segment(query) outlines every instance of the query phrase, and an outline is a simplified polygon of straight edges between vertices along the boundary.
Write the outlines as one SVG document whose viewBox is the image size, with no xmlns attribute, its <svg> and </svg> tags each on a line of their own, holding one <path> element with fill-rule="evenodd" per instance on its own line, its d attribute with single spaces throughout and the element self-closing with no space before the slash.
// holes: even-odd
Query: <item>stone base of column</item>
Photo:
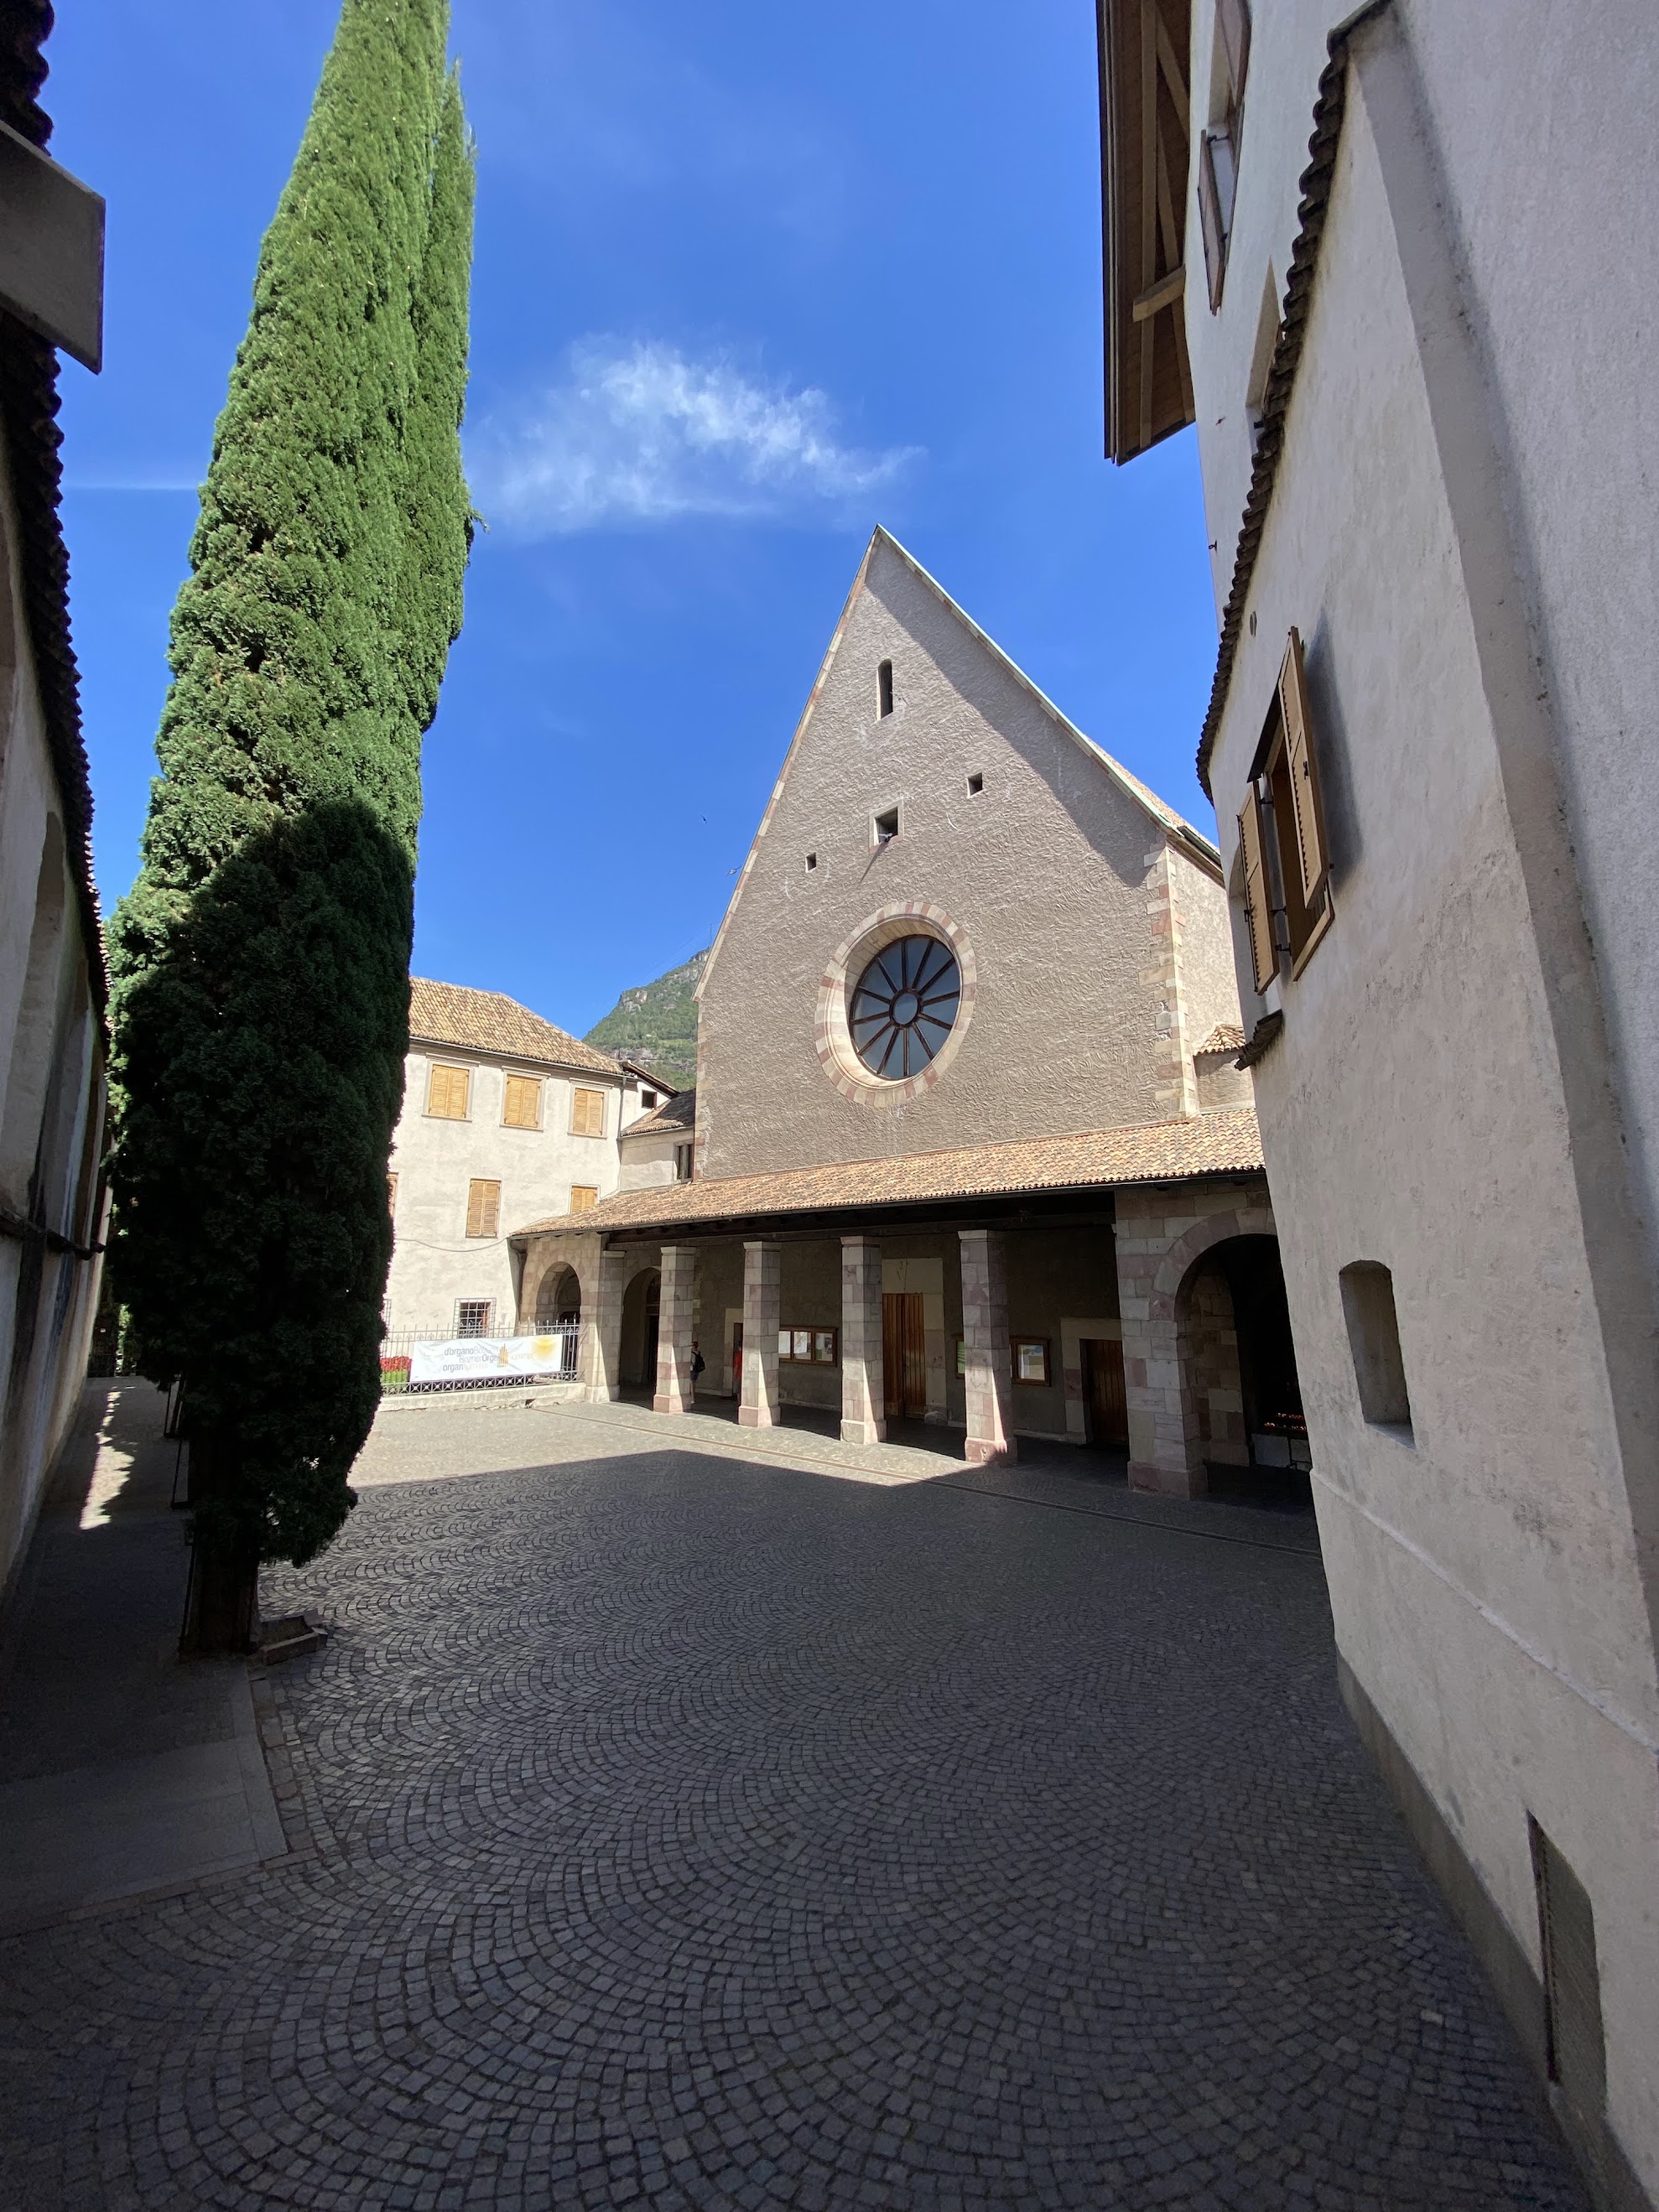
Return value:
<svg viewBox="0 0 1659 2212">
<path fill-rule="evenodd" d="M 659 1391 L 653 1397 L 651 1408 L 653 1413 L 660 1414 L 678 1414 L 688 1410 L 675 1394 Z"/>
<path fill-rule="evenodd" d="M 769 1428 L 776 1425 L 771 1408 L 764 1405 L 743 1405 L 738 1407 L 738 1422 L 739 1426 L 748 1428 Z"/>
<path fill-rule="evenodd" d="M 1015 1464 L 1018 1462 L 1018 1443 L 1011 1437 L 1000 1443 L 970 1437 L 964 1441 L 963 1459 L 965 1463 L 976 1466 Z"/>
<path fill-rule="evenodd" d="M 599 1382 L 589 1385 L 583 1395 L 585 1401 L 595 1404 L 604 1404 L 616 1401 L 620 1395 L 619 1389 L 612 1384 Z"/>
<path fill-rule="evenodd" d="M 866 1420 L 844 1418 L 841 1423 L 840 1436 L 842 1442 L 854 1444 L 869 1445 L 885 1442 L 886 1428 L 884 1420 Z"/>
<path fill-rule="evenodd" d="M 1204 1496 L 1207 1491 L 1207 1480 L 1205 1473 L 1164 1468 L 1152 1462 L 1130 1461 L 1127 1469 L 1128 1486 L 1133 1490 L 1181 1499 L 1190 1499 Z"/>
</svg>

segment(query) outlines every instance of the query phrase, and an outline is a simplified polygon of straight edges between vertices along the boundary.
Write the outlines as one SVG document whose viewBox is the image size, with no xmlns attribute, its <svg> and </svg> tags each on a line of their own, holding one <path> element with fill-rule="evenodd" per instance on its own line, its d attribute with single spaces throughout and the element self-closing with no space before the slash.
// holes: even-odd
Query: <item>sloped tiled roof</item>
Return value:
<svg viewBox="0 0 1659 2212">
<path fill-rule="evenodd" d="M 1222 1024 L 1217 1026 L 1196 1051 L 1198 1055 L 1231 1052 L 1236 1053 L 1243 1049 L 1245 1041 L 1245 1032 L 1240 1025 Z"/>
<path fill-rule="evenodd" d="M 58 356 L 52 344 L 0 310 L 0 421 L 8 454 L 21 557 L 21 597 L 48 748 L 60 803 L 65 845 L 80 915 L 89 990 L 101 1014 L 107 1000 L 107 978 L 91 848 L 92 791 L 82 726 L 78 670 L 70 635 L 68 555 L 60 520 L 61 478 Z M 52 124 L 36 100 L 48 71 L 40 50 L 52 26 L 52 11 L 44 0 L 15 0 L 0 14 L 0 120 L 43 152 L 51 137 Z"/>
<path fill-rule="evenodd" d="M 623 1140 L 641 1135 L 683 1134 L 695 1127 L 696 1091 L 694 1088 L 677 1093 L 652 1112 L 631 1123 L 620 1133 Z"/>
<path fill-rule="evenodd" d="M 505 1057 L 535 1060 L 572 1070 L 620 1076 L 618 1062 L 538 1016 L 505 994 L 411 977 L 410 1038 L 463 1048 Z"/>
<path fill-rule="evenodd" d="M 1263 1159 L 1255 1115 L 1248 1109 L 1185 1121 L 920 1153 L 905 1158 L 792 1169 L 751 1176 L 715 1178 L 618 1194 L 578 1215 L 552 1217 L 513 1232 L 520 1236 L 570 1227 L 586 1231 L 672 1226 L 704 1221 L 1037 1192 L 1112 1188 L 1263 1170 Z"/>
</svg>

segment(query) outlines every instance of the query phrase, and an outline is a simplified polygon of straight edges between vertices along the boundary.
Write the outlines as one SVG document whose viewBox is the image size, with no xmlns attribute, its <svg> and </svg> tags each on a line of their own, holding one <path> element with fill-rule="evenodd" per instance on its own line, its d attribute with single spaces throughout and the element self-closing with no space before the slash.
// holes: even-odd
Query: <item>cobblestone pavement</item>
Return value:
<svg viewBox="0 0 1659 2212">
<path fill-rule="evenodd" d="M 362 1502 L 338 1546 L 306 1573 L 274 1577 L 270 1605 L 319 1604 L 337 1628 L 328 1650 L 270 1679 L 267 1738 L 294 1853 L 178 1894 L 110 1908 L 0 1943 L 0 2203 L 31 2212 L 179 2212 L 179 2208 L 763 2208 L 1539 2207 L 1583 2203 L 1532 2078 L 1382 1799 L 1334 1694 L 1329 1620 L 1317 1558 L 1281 1540 L 1206 1541 L 1200 1508 L 1142 1522 L 927 1482 L 886 1487 L 690 1450 L 653 1449 L 639 1431 L 492 1407 L 379 1436 Z M 401 1452 L 425 1479 L 393 1482 Z"/>
</svg>

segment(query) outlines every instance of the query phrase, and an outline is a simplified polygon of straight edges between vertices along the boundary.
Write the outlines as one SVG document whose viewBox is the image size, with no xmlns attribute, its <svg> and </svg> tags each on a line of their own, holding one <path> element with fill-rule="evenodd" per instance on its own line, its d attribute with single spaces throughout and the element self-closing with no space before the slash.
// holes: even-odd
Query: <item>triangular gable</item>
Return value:
<svg viewBox="0 0 1659 2212">
<path fill-rule="evenodd" d="M 747 854 L 693 996 L 700 1001 L 759 849 L 775 811 L 793 761 L 803 741 L 836 658 L 855 606 L 866 586 L 871 563 L 882 546 L 891 551 L 981 646 L 985 648 L 1051 720 L 1150 817 L 1160 831 L 1176 839 L 1196 861 L 1218 881 L 1222 881 L 1219 850 L 1101 747 L 1084 734 L 884 527 L 877 526 L 860 564 Z"/>
</svg>

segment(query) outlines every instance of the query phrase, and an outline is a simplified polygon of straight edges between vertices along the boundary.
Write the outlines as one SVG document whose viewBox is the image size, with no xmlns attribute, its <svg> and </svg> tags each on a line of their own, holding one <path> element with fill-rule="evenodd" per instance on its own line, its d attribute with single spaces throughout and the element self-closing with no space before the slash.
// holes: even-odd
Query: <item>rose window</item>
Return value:
<svg viewBox="0 0 1659 2212">
<path fill-rule="evenodd" d="M 896 1081 L 921 1073 L 933 1060 L 950 1035 L 957 1016 L 962 988 L 957 961 L 947 945 L 932 936 L 904 936 L 884 948 L 867 965 L 853 992 L 848 1010 L 848 1027 L 854 1048 L 864 1066 L 877 1078 Z"/>
</svg>

